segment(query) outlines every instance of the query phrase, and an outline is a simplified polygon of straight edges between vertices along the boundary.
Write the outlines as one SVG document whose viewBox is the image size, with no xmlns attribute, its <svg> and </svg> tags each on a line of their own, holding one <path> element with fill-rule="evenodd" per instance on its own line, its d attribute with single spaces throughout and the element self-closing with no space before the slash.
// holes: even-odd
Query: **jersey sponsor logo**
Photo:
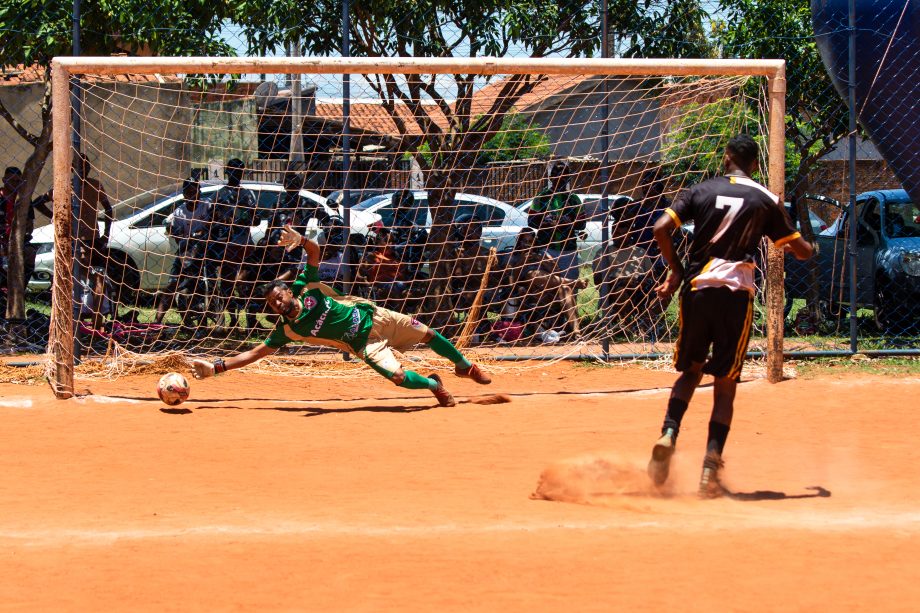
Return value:
<svg viewBox="0 0 920 613">
<path fill-rule="evenodd" d="M 343 336 L 344 339 L 353 339 L 357 333 L 360 325 L 360 311 L 355 307 L 352 311 L 352 323 L 349 329 Z"/>
<path fill-rule="evenodd" d="M 324 309 L 322 313 L 315 322 L 314 326 L 311 330 L 311 336 L 317 336 L 319 332 L 322 327 L 327 316 L 330 311 L 330 306 L 331 306 L 329 298 L 324 298 L 323 305 Z"/>
</svg>

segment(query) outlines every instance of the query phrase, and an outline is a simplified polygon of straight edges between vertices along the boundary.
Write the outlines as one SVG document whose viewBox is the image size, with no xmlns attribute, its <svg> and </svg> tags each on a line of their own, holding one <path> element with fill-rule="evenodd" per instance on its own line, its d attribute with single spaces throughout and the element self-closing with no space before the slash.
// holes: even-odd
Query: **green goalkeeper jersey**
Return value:
<svg viewBox="0 0 920 613">
<path fill-rule="evenodd" d="M 375 307 L 372 303 L 362 302 L 337 294 L 330 288 L 319 282 L 317 267 L 307 265 L 291 286 L 295 301 L 300 301 L 302 308 L 296 319 L 281 318 L 272 332 L 264 342 L 268 347 L 279 348 L 291 342 L 300 341 L 335 347 L 342 350 L 357 353 L 366 345 L 373 323 L 372 318 Z"/>
</svg>

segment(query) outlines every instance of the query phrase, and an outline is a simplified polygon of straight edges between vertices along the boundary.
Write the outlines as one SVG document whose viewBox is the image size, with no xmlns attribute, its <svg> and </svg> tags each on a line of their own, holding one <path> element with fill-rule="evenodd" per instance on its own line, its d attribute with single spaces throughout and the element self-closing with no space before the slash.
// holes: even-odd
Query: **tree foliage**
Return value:
<svg viewBox="0 0 920 613">
<path fill-rule="evenodd" d="M 792 147 L 792 157 L 798 164 L 793 168 L 787 168 L 786 187 L 790 195 L 800 196 L 808 189 L 807 178 L 820 158 L 830 152 L 841 138 L 848 133 L 848 112 L 836 92 L 821 60 L 813 36 L 809 0 L 722 0 L 720 9 L 725 15 L 724 25 L 719 34 L 725 55 L 746 58 L 782 58 L 786 60 L 786 140 Z"/>
<path fill-rule="evenodd" d="M 81 4 L 81 52 L 87 55 L 106 55 L 117 53 L 136 55 L 230 55 L 233 50 L 221 36 L 223 21 L 232 11 L 231 0 L 84 0 Z M 40 132 L 34 133 L 0 101 L 0 115 L 32 149 L 23 167 L 23 185 L 17 198 L 22 202 L 30 201 L 52 147 L 51 128 L 50 64 L 54 57 L 72 55 L 73 43 L 72 3 L 41 0 L 0 0 L 0 64 L 4 67 L 38 67 L 44 73 L 45 93 L 41 109 Z M 10 256 L 9 293 L 7 316 L 21 319 L 24 314 L 24 287 L 26 280 L 22 278 L 22 257 L 28 206 L 18 206 L 12 229 Z"/>
<path fill-rule="evenodd" d="M 686 106 L 679 117 L 673 122 L 663 140 L 661 156 L 669 177 L 694 176 L 699 181 L 718 175 L 722 168 L 722 158 L 726 144 L 732 136 L 741 132 L 757 135 L 758 131 L 757 116 L 745 103 L 734 99 L 725 99 L 705 104 L 694 103 Z"/>
<path fill-rule="evenodd" d="M 506 116 L 498 133 L 484 144 L 479 157 L 479 163 L 483 164 L 491 162 L 503 162 L 547 157 L 551 152 L 550 143 L 543 130 L 533 126 L 527 118 L 517 113 L 512 112 Z"/>
<path fill-rule="evenodd" d="M 710 17 L 703 3 L 699 0 L 608 0 L 608 11 L 611 21 L 611 49 L 613 55 L 625 57 L 672 58 L 698 58 L 717 57 L 717 47 L 709 29 Z"/>
<path fill-rule="evenodd" d="M 108 55 L 116 52 L 135 55 L 231 55 L 233 50 L 221 36 L 223 20 L 231 14 L 232 1 L 182 0 L 84 0 L 81 4 L 81 50 L 84 55 Z M 0 60 L 4 65 L 35 64 L 47 66 L 53 57 L 72 55 L 73 43 L 72 3 L 41 0 L 0 0 L 0 31 L 3 43 L 0 47 Z"/>
</svg>

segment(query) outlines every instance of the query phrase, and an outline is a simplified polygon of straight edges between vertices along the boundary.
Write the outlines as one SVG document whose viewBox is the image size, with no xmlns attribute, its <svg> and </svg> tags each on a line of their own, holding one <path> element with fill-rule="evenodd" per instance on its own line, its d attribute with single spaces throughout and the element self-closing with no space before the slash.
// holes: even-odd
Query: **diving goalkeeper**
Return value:
<svg viewBox="0 0 920 613">
<path fill-rule="evenodd" d="M 271 310 L 280 316 L 276 327 L 262 344 L 230 358 L 213 361 L 193 360 L 193 374 L 198 380 L 250 364 L 275 352 L 288 343 L 298 341 L 334 347 L 358 355 L 374 370 L 399 386 L 411 389 L 429 389 L 442 406 L 454 406 L 456 402 L 437 374 L 424 376 L 402 367 L 390 348 L 406 350 L 420 343 L 426 344 L 436 353 L 454 363 L 457 376 L 471 379 L 480 384 L 491 383 L 490 376 L 463 356 L 445 337 L 413 318 L 354 298 L 340 295 L 319 281 L 320 248 L 316 242 L 306 239 L 288 224 L 281 231 L 280 244 L 291 250 L 299 246 L 303 247 L 307 256 L 306 266 L 290 287 L 282 281 L 271 281 L 258 289 Z"/>
</svg>

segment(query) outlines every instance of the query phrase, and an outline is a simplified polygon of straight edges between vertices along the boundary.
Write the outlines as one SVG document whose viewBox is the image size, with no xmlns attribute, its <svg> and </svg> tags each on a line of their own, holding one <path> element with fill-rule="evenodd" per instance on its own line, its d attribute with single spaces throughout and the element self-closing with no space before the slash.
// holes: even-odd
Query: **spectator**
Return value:
<svg viewBox="0 0 920 613">
<path fill-rule="evenodd" d="M 579 279 L 579 268 L 577 246 L 578 234 L 586 229 L 586 221 L 580 199 L 570 191 L 569 181 L 570 177 L 569 167 L 564 162 L 558 161 L 549 168 L 549 185 L 534 200 L 528 215 L 528 225 L 537 231 L 536 246 L 544 249 L 555 260 L 558 273 L 572 282 Z"/>
<path fill-rule="evenodd" d="M 289 169 L 284 176 L 284 192 L 275 213 L 280 215 L 295 227 L 305 228 L 309 219 L 316 218 L 319 224 L 324 225 L 329 222 L 330 216 L 326 210 L 318 203 L 304 197 L 299 193 L 303 189 L 304 177 L 302 173 Z M 279 219 L 270 221 L 272 227 L 282 228 L 284 224 Z"/>
<path fill-rule="evenodd" d="M 359 234 L 349 234 L 342 218 L 338 216 L 331 216 L 323 228 L 322 241 L 318 274 L 321 281 L 329 285 L 341 294 L 347 294 L 352 291 L 350 284 L 358 279 L 358 271 L 364 260 L 363 254 L 374 246 L 368 246 L 365 237 Z"/>
<path fill-rule="evenodd" d="M 643 174 L 644 195 L 642 199 L 630 202 L 611 213 L 613 224 L 610 239 L 599 251 L 593 264 L 595 285 L 602 293 L 605 317 L 622 327 L 635 326 L 639 333 L 649 332 L 653 340 L 657 340 L 657 327 L 665 305 L 656 298 L 655 289 L 662 282 L 667 273 L 667 267 L 660 255 L 653 231 L 654 224 L 670 203 L 664 192 L 664 182 L 658 178 L 659 168 Z"/>
<path fill-rule="evenodd" d="M 245 300 L 235 296 L 237 281 L 241 271 L 241 264 L 252 249 L 251 227 L 256 223 L 257 201 L 253 192 L 241 185 L 245 167 L 243 161 L 237 158 L 232 158 L 227 161 L 225 168 L 226 185 L 219 190 L 215 198 L 213 218 L 226 227 L 220 234 L 226 232 L 228 241 L 219 270 L 221 300 L 230 312 L 230 329 L 238 327 L 242 308 Z M 226 329 L 219 325 L 215 333 L 227 333 Z"/>
<path fill-rule="evenodd" d="M 445 336 L 453 337 L 463 325 L 462 321 L 454 319 L 453 315 L 458 315 L 470 309 L 480 288 L 488 261 L 488 251 L 481 246 L 483 223 L 477 216 L 460 216 L 455 221 L 451 234 L 452 244 L 448 246 L 446 253 L 451 260 L 448 282 L 444 299 L 439 307 L 451 310 L 451 320 L 445 328 Z"/>
<path fill-rule="evenodd" d="M 358 269 L 358 281 L 371 291 L 367 296 L 387 308 L 397 310 L 404 306 L 408 287 L 405 271 L 398 253 L 392 244 L 392 232 L 387 228 L 381 228 L 377 230 L 375 244 L 369 245 L 365 252 L 365 256 Z"/>
<path fill-rule="evenodd" d="M 154 322 L 160 324 L 171 305 L 175 293 L 183 277 L 194 283 L 201 272 L 208 221 L 211 213 L 211 203 L 202 196 L 199 181 L 192 179 L 188 179 L 183 182 L 182 192 L 183 196 L 172 215 L 171 223 L 167 227 L 167 234 L 176 245 L 176 254 L 172 264 L 169 282 L 161 294 L 158 303 Z"/>
<path fill-rule="evenodd" d="M 237 290 L 244 303 L 243 309 L 247 315 L 249 328 L 262 328 L 258 320 L 258 315 L 264 311 L 262 298 L 255 295 L 255 289 L 259 284 L 275 281 L 293 282 L 301 268 L 301 259 L 298 253 L 286 250 L 280 245 L 281 231 L 284 226 L 289 224 L 288 215 L 283 212 L 273 215 L 265 234 L 256 245 L 242 265 L 238 280 Z M 297 225 L 294 229 L 302 233 L 305 228 Z"/>
<path fill-rule="evenodd" d="M 79 153 L 74 157 L 74 171 L 78 179 L 76 192 L 73 199 L 75 226 L 73 230 L 76 241 L 76 259 L 81 269 L 86 269 L 93 264 L 105 265 L 106 245 L 114 215 L 110 202 L 100 182 L 89 176 L 93 169 L 85 154 Z M 103 208 L 103 231 L 99 232 L 99 207 Z"/>
<path fill-rule="evenodd" d="M 22 181 L 22 171 L 17 167 L 7 167 L 4 173 L 2 187 L 0 187 L 0 255 L 7 256 L 8 252 L 8 245 L 17 198 Z"/>
<path fill-rule="evenodd" d="M 396 243 L 406 243 L 415 223 L 415 200 L 412 191 L 408 189 L 404 189 L 395 193 L 392 198 L 394 213 L 392 227 L 395 234 L 394 239 Z"/>
<path fill-rule="evenodd" d="M 13 220 L 20 203 L 18 196 L 22 186 L 22 172 L 18 167 L 12 166 L 5 169 L 2 187 L 0 187 L 0 257 L 7 258 L 11 255 L 11 241 Z M 51 211 L 46 204 L 51 201 L 50 192 L 36 198 L 31 201 L 27 214 L 23 245 L 23 282 L 27 284 L 33 271 L 36 254 L 35 248 L 31 244 L 32 235 L 36 210 L 50 218 Z M 6 277 L 7 271 L 5 265 L 0 272 L 3 276 L 3 281 L 0 285 L 5 287 L 7 282 Z"/>
<path fill-rule="evenodd" d="M 498 289 L 493 300 L 501 302 L 502 317 L 524 325 L 524 333 L 527 338 L 533 338 L 540 332 L 560 328 L 573 337 L 578 337 L 581 333 L 580 323 L 577 313 L 576 292 L 588 284 L 582 279 L 572 281 L 563 277 L 556 268 L 556 261 L 536 246 L 536 232 L 527 226 L 519 233 L 515 247 L 509 255 L 501 261 L 493 277 L 493 283 Z"/>
</svg>

